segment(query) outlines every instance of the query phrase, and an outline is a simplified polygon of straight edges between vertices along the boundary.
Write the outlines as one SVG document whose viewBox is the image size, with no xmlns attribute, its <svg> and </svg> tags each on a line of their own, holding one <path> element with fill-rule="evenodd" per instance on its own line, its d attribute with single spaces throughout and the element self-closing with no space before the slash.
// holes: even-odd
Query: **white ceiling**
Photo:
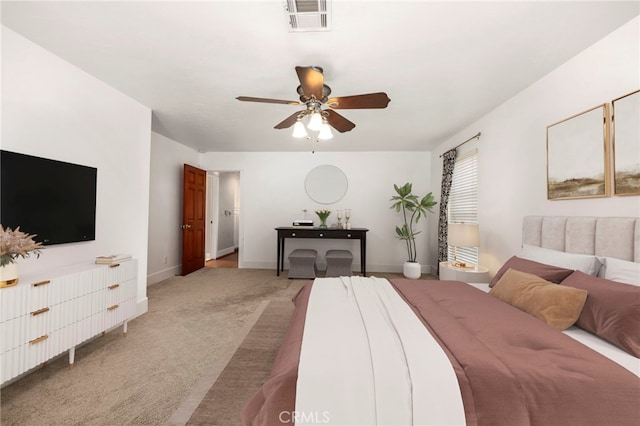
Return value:
<svg viewBox="0 0 640 426">
<path fill-rule="evenodd" d="M 153 130 L 200 151 L 308 151 L 310 144 L 291 138 L 291 129 L 276 130 L 272 127 L 300 108 L 287 105 L 241 102 L 234 99 L 238 95 L 297 100 L 295 66 L 320 65 L 334 97 L 385 91 L 392 101 L 386 109 L 339 111 L 357 127 L 320 144 L 323 151 L 428 151 L 640 13 L 640 2 L 603 1 L 515 2 L 354 1 L 332 0 L 332 30 L 328 32 L 289 33 L 282 0 L 230 1 L 136 1 L 116 2 L 2 1 L 2 23 L 153 110 Z"/>
</svg>

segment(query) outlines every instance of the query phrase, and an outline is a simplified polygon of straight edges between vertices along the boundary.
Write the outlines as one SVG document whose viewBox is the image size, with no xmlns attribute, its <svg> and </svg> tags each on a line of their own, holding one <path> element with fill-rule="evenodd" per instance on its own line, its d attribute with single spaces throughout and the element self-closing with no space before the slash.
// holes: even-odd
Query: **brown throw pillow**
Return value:
<svg viewBox="0 0 640 426">
<path fill-rule="evenodd" d="M 542 320 L 556 329 L 563 330 L 573 325 L 579 317 L 587 298 L 587 291 L 580 289 L 557 285 L 532 274 L 526 273 L 512 269 L 508 269 L 494 286 L 489 293 L 510 304 Z"/>
<path fill-rule="evenodd" d="M 555 283 L 559 283 L 571 274 L 574 270 L 541 263 L 513 256 L 505 263 L 491 280 L 488 287 L 493 287 L 507 270 L 510 268 L 535 275 L 545 280 L 550 281 Z"/>
<path fill-rule="evenodd" d="M 576 323 L 577 326 L 599 336 L 634 356 L 640 358 L 640 287 L 591 276 L 577 270 L 560 284 L 585 290 L 589 293 L 583 309 Z"/>
</svg>

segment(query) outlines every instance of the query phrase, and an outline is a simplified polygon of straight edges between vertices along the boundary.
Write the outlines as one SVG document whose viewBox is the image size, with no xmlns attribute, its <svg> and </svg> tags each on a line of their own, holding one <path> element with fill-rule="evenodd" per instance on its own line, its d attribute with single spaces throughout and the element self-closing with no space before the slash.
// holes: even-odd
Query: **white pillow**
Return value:
<svg viewBox="0 0 640 426">
<path fill-rule="evenodd" d="M 604 273 L 604 278 L 609 280 L 640 286 L 640 263 L 632 262 L 614 258 L 604 257 L 604 264 L 605 268 Z"/>
<path fill-rule="evenodd" d="M 600 268 L 601 264 L 597 257 L 593 255 L 569 253 L 525 244 L 524 243 L 520 257 L 541 263 L 569 269 L 578 270 L 586 274 L 596 276 Z"/>
</svg>

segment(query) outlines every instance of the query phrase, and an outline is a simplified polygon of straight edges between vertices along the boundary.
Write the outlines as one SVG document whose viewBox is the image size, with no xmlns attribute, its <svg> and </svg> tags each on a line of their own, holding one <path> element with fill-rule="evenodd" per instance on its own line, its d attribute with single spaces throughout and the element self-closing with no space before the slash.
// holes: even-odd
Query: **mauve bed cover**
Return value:
<svg viewBox="0 0 640 426">
<path fill-rule="evenodd" d="M 467 425 L 515 426 L 590 425 L 640 425 L 640 379 L 624 368 L 530 315 L 462 282 L 448 281 L 395 279 L 390 281 L 445 350 L 456 372 L 463 398 Z M 254 395 L 242 410 L 242 425 L 263 425 L 292 424 L 297 374 L 307 303 L 313 282 L 304 286 L 294 299 L 296 306 L 268 381 Z"/>
</svg>

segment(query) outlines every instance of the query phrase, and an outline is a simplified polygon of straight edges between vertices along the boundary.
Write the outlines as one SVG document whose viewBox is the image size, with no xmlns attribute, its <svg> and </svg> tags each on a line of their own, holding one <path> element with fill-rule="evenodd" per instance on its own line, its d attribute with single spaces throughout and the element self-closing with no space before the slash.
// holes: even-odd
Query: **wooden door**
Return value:
<svg viewBox="0 0 640 426">
<path fill-rule="evenodd" d="M 185 164 L 183 176 L 183 212 L 182 233 L 182 276 L 186 275 L 203 267 L 205 263 L 205 254 L 206 190 L 206 171 Z"/>
</svg>

